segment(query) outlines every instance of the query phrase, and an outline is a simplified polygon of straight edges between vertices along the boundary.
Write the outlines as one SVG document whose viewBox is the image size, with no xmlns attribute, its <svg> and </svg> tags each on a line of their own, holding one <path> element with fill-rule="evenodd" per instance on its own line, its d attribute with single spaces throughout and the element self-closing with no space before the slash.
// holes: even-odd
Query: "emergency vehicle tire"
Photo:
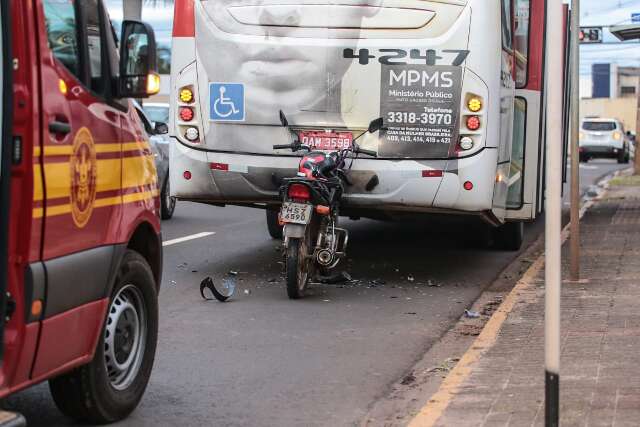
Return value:
<svg viewBox="0 0 640 427">
<path fill-rule="evenodd" d="M 110 301 L 106 320 L 96 350 L 94 358 L 90 363 L 49 381 L 50 390 L 57 407 L 66 415 L 79 421 L 100 424 L 111 423 L 125 418 L 136 408 L 145 391 L 151 372 L 154 360 L 157 340 L 158 320 L 158 309 L 156 285 L 151 269 L 145 259 L 135 251 L 127 250 L 123 258 Z"/>
<path fill-rule="evenodd" d="M 161 192 L 161 219 L 166 220 L 171 219 L 174 213 L 176 204 L 176 198 L 170 196 L 170 188 L 169 177 L 167 176 Z"/>
<path fill-rule="evenodd" d="M 277 210 L 273 210 L 267 209 L 266 212 L 266 219 L 268 231 L 270 236 L 274 239 L 282 239 L 283 235 L 283 226 L 280 225 L 278 219 L 279 213 Z"/>
<path fill-rule="evenodd" d="M 495 238 L 496 248 L 499 249 L 511 251 L 518 251 L 522 246 L 524 238 L 524 226 L 523 222 L 508 222 L 495 229 Z"/>
</svg>

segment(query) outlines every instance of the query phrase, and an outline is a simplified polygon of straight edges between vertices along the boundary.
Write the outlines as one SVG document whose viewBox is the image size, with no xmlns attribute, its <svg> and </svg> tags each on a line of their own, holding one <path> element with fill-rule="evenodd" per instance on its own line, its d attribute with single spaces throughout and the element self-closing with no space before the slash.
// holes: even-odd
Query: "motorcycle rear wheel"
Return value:
<svg viewBox="0 0 640 427">
<path fill-rule="evenodd" d="M 305 238 L 300 239 L 296 238 L 291 238 L 288 243 L 286 261 L 286 276 L 287 294 L 290 299 L 298 299 L 303 297 L 306 289 L 309 278 L 310 261 L 307 255 L 307 243 Z"/>
</svg>

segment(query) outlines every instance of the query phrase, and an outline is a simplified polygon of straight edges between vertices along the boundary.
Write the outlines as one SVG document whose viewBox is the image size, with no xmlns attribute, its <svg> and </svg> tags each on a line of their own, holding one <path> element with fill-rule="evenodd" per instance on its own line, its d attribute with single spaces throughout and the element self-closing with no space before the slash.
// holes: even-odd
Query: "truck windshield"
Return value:
<svg viewBox="0 0 640 427">
<path fill-rule="evenodd" d="M 616 125 L 615 122 L 602 122 L 588 121 L 583 123 L 583 129 L 589 131 L 612 131 L 616 129 Z"/>
</svg>

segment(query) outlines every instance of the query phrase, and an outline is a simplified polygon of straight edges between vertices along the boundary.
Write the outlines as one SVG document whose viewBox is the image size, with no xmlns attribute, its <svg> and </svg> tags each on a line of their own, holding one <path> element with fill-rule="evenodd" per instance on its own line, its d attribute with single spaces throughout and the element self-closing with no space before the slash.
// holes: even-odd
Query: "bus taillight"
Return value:
<svg viewBox="0 0 640 427">
<path fill-rule="evenodd" d="M 182 88 L 179 95 L 180 99 L 183 103 L 190 103 L 192 102 L 194 98 L 192 90 L 189 88 Z"/>
<path fill-rule="evenodd" d="M 471 150 L 474 146 L 474 142 L 472 138 L 468 136 L 464 136 L 460 139 L 459 146 L 460 150 L 458 151 L 466 151 Z"/>
<path fill-rule="evenodd" d="M 185 122 L 188 122 L 194 119 L 194 112 L 191 108 L 187 107 L 181 107 L 179 113 L 180 119 Z"/>
<path fill-rule="evenodd" d="M 481 123 L 480 118 L 477 116 L 468 116 L 466 120 L 466 124 L 467 128 L 471 131 L 476 131 L 480 129 Z"/>
<path fill-rule="evenodd" d="M 479 112 L 482 108 L 482 102 L 480 98 L 478 97 L 470 97 L 468 101 L 467 106 L 469 110 L 475 113 Z"/>
</svg>

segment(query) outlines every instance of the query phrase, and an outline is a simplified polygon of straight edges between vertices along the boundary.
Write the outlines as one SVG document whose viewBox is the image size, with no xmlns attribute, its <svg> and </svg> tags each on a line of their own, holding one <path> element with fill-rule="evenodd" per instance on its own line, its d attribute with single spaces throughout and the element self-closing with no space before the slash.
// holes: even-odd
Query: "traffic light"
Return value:
<svg viewBox="0 0 640 427">
<path fill-rule="evenodd" d="M 603 27 L 581 27 L 580 30 L 579 37 L 580 43 L 585 44 L 602 43 L 603 39 Z"/>
</svg>

